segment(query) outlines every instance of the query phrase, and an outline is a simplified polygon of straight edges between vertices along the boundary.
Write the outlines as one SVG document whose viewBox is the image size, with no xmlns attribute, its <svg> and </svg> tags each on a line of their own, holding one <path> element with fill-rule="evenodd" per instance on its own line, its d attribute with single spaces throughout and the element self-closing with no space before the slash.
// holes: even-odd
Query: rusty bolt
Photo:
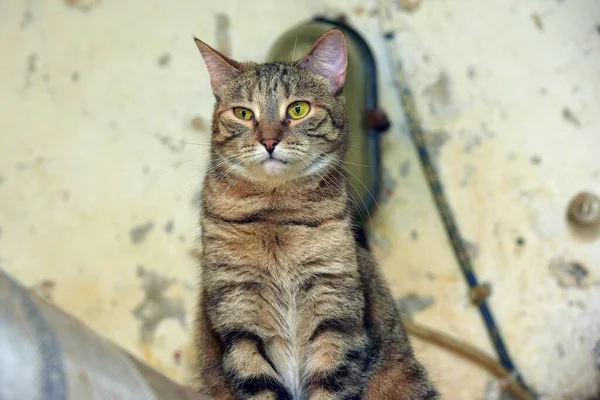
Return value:
<svg viewBox="0 0 600 400">
<path fill-rule="evenodd" d="M 584 227 L 591 227 L 600 225 L 600 198 L 594 194 L 589 192 L 581 192 L 572 199 L 568 208 L 568 218 L 573 224 Z"/>
</svg>

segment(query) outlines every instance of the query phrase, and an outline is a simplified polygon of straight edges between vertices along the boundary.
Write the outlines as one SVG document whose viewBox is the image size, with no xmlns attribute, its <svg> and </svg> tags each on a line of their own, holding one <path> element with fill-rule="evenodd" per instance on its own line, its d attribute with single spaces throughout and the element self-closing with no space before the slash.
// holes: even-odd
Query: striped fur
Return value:
<svg viewBox="0 0 600 400">
<path fill-rule="evenodd" d="M 345 44 L 340 31 L 329 31 L 301 63 L 239 64 L 220 55 L 202 43 L 198 44 L 211 74 L 211 83 L 217 99 L 213 121 L 212 162 L 204 180 L 201 215 L 202 237 L 200 306 L 196 326 L 201 389 L 219 399 L 325 400 L 380 399 L 433 399 L 437 396 L 423 368 L 415 359 L 389 292 L 373 259 L 355 243 L 343 164 L 347 140 L 347 124 L 343 100 L 336 85 L 343 82 L 344 70 L 319 71 L 323 56 L 316 60 L 309 58 L 320 51 L 318 46 L 341 52 L 345 62 Z M 276 137 L 279 142 L 273 154 L 284 161 L 271 170 L 264 165 L 266 151 L 259 143 L 261 137 Z M 311 103 L 310 113 L 300 121 L 286 118 L 285 111 L 290 103 L 300 100 Z M 256 119 L 247 121 L 236 118 L 231 107 L 244 107 L 253 111 Z"/>
</svg>

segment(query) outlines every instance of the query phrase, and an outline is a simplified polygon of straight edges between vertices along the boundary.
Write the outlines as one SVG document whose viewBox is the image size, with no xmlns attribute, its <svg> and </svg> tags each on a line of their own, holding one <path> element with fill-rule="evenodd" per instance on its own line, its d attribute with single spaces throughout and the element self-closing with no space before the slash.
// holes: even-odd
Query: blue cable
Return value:
<svg viewBox="0 0 600 400">
<path fill-rule="evenodd" d="M 408 125 L 411 138 L 416 148 L 428 184 L 432 193 L 436 207 L 441 217 L 462 273 L 470 289 L 479 288 L 479 282 L 472 266 L 471 260 L 458 229 L 456 221 L 447 201 L 442 184 L 427 149 L 423 130 L 420 125 L 416 110 L 414 99 L 410 90 L 404 81 L 404 74 L 400 62 L 397 66 L 399 92 L 401 104 Z M 495 349 L 500 362 L 513 376 L 521 386 L 531 393 L 531 391 L 525 384 L 520 373 L 511 358 L 487 301 L 484 297 L 477 305 Z M 388 32 L 383 37 L 388 41 L 393 40 L 394 36 L 393 32 Z"/>
</svg>

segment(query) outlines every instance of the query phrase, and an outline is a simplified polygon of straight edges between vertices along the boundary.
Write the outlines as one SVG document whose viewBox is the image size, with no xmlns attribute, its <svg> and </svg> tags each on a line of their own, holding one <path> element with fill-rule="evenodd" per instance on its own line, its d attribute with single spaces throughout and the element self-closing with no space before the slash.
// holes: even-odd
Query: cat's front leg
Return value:
<svg viewBox="0 0 600 400">
<path fill-rule="evenodd" d="M 197 358 L 199 373 L 196 389 L 202 393 L 209 394 L 218 400 L 235 400 L 235 396 L 226 381 L 221 367 L 222 363 L 222 350 L 221 341 L 218 335 L 212 330 L 206 314 L 205 307 L 201 304 L 199 308 L 199 312 L 196 320 L 195 337 L 198 352 Z"/>
<path fill-rule="evenodd" d="M 301 317 L 308 329 L 304 333 L 306 338 L 303 361 L 302 381 L 305 394 L 309 400 L 342 400 L 361 399 L 367 384 L 369 359 L 374 351 L 364 326 L 364 300 L 353 276 L 349 274 L 341 273 L 336 275 L 328 274 L 317 275 L 310 280 L 310 284 L 305 288 L 303 310 Z"/>
<path fill-rule="evenodd" d="M 232 329 L 223 333 L 223 337 L 226 344 L 223 359 L 223 370 L 228 380 L 239 398 L 244 399 L 267 400 L 293 400 L 288 390 L 283 384 L 272 362 L 266 354 L 264 340 L 250 330 Z"/>
<path fill-rule="evenodd" d="M 212 285 L 208 281 L 204 304 L 212 328 L 218 336 L 222 345 L 221 368 L 223 376 L 227 384 L 235 394 L 236 399 L 272 400 L 293 400 L 290 392 L 283 383 L 273 362 L 267 353 L 266 349 L 275 332 L 275 315 L 260 293 L 259 285 L 253 282 L 244 282 L 236 281 L 222 282 Z"/>
<path fill-rule="evenodd" d="M 310 400 L 357 400 L 362 398 L 366 386 L 368 375 L 366 371 L 367 367 L 370 349 L 369 342 L 363 328 L 362 319 L 358 316 L 340 319 L 334 318 L 326 319 L 321 321 L 309 340 L 308 353 L 305 372 L 307 393 Z"/>
</svg>

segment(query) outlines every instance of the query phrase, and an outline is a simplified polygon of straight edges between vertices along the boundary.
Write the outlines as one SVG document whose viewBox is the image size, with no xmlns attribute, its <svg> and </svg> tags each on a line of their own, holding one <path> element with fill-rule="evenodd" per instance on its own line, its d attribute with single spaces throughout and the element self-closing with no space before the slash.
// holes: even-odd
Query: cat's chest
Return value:
<svg viewBox="0 0 600 400">
<path fill-rule="evenodd" d="M 236 263 L 242 262 L 247 265 L 275 270 L 282 272 L 292 272 L 287 269 L 296 269 L 343 257 L 353 252 L 353 239 L 344 221 L 337 221 L 317 227 L 310 227 L 302 225 L 288 224 L 255 223 L 247 224 L 227 224 L 217 220 L 206 219 L 204 228 L 206 235 L 204 242 L 204 251 L 209 257 L 216 256 L 222 261 L 230 260 Z"/>
</svg>

